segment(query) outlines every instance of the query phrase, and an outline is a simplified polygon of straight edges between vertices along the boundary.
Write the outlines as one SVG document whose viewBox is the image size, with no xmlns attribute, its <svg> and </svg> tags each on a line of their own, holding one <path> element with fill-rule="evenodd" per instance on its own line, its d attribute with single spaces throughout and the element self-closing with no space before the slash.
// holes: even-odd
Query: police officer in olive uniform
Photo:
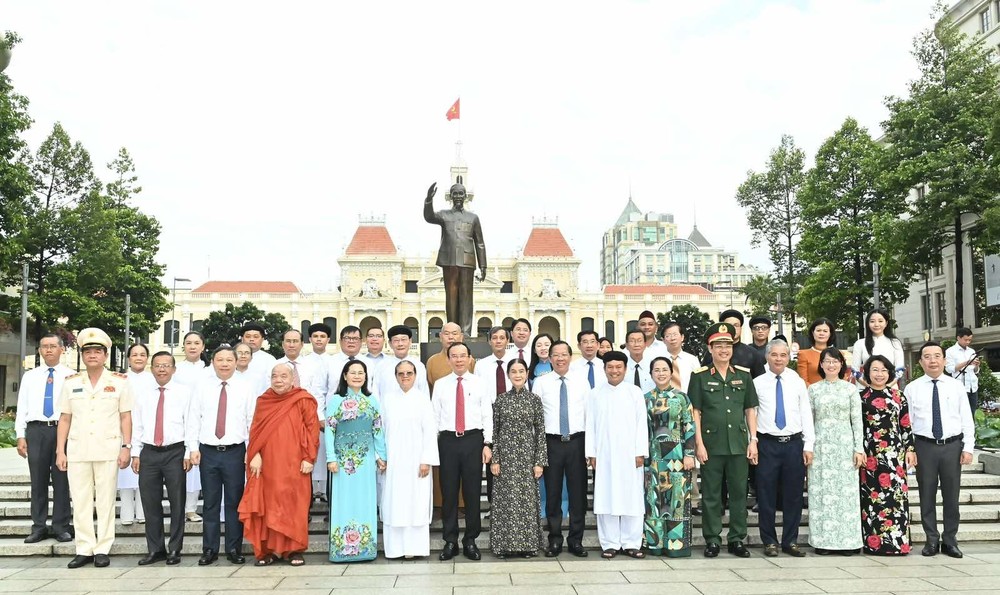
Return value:
<svg viewBox="0 0 1000 595">
<path fill-rule="evenodd" d="M 78 568 L 92 562 L 99 568 L 111 564 L 108 555 L 115 536 L 115 505 L 118 470 L 126 467 L 130 460 L 133 393 L 126 375 L 112 372 L 104 367 L 112 341 L 105 332 L 96 328 L 86 328 L 77 337 L 86 371 L 65 378 L 59 402 L 60 418 L 58 426 L 56 465 L 67 472 L 70 492 L 73 503 L 76 555 L 68 564 L 68 568 Z M 95 535 L 94 518 L 95 506 L 97 513 L 97 530 Z"/>
<path fill-rule="evenodd" d="M 728 487 L 730 520 L 727 539 L 729 552 L 739 557 L 750 557 L 743 541 L 747 538 L 747 515 L 746 504 L 748 463 L 757 463 L 756 410 L 758 401 L 750 371 L 744 367 L 731 365 L 735 328 L 730 324 L 723 322 L 709 327 L 707 341 L 712 357 L 712 364 L 701 368 L 692 373 L 688 393 L 693 406 L 696 425 L 696 455 L 701 464 L 703 524 L 702 529 L 706 544 L 704 556 L 716 557 L 720 550 L 722 523 L 722 484 L 724 478 Z"/>
</svg>

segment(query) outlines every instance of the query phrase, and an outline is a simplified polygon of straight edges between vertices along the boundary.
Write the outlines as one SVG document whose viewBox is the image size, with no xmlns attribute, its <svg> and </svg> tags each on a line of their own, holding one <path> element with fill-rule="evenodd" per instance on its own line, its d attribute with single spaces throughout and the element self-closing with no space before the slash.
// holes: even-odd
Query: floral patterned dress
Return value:
<svg viewBox="0 0 1000 595">
<path fill-rule="evenodd" d="M 861 473 L 861 519 L 865 553 L 884 555 L 906 555 L 910 550 L 908 520 L 908 490 L 905 458 L 906 452 L 912 452 L 914 448 L 907 402 L 900 392 L 893 388 L 878 390 L 868 388 L 861 392 L 862 411 L 864 426 L 864 447 L 866 455 L 866 466 Z"/>
<path fill-rule="evenodd" d="M 379 405 L 374 398 L 348 389 L 348 395 L 332 395 L 327 402 L 325 429 L 327 461 L 339 463 L 339 472 L 330 474 L 331 487 L 329 547 L 329 560 L 333 562 L 354 562 L 374 560 L 377 554 L 376 457 L 388 463 Z"/>
<path fill-rule="evenodd" d="M 491 516 L 490 545 L 495 554 L 509 554 L 515 552 L 535 552 L 545 547 L 540 522 L 540 499 L 538 482 L 534 479 L 533 466 L 548 466 L 543 407 L 539 396 L 523 388 L 519 390 L 514 389 L 498 395 L 493 409 L 494 421 L 494 445 L 492 462 L 500 465 L 500 475 L 495 478 Z"/>
<path fill-rule="evenodd" d="M 860 492 L 858 481 L 858 471 L 854 466 L 854 453 L 863 453 L 863 431 L 861 415 L 861 403 L 854 386 L 843 380 L 830 381 L 823 380 L 810 386 L 808 390 L 813 409 L 815 433 L 814 460 L 808 471 L 809 543 L 814 548 L 833 550 L 856 550 L 863 547 L 859 522 Z"/>
<path fill-rule="evenodd" d="M 683 468 L 684 457 L 695 457 L 695 427 L 690 400 L 684 393 L 675 389 L 662 390 L 654 389 L 645 395 L 650 440 L 649 455 L 645 469 L 645 504 L 644 537 L 647 547 L 652 554 L 673 557 L 686 557 L 691 555 L 691 502 L 692 472 Z"/>
</svg>

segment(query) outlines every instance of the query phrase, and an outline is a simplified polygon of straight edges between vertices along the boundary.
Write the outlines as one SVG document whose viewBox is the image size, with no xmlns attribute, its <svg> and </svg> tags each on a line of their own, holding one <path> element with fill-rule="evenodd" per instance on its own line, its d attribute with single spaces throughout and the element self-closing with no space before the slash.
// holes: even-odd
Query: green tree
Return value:
<svg viewBox="0 0 1000 595">
<path fill-rule="evenodd" d="M 770 316 L 772 307 L 776 305 L 778 301 L 778 291 L 780 286 L 778 281 L 773 275 L 769 274 L 755 277 L 746 283 L 742 290 L 750 307 L 749 314 Z"/>
<path fill-rule="evenodd" d="M 797 327 L 796 317 L 797 307 L 795 299 L 805 275 L 805 268 L 797 249 L 797 243 L 801 235 L 802 219 L 797 197 L 804 181 L 804 169 L 805 153 L 796 146 L 791 136 L 783 135 L 779 146 L 770 153 L 766 171 L 760 173 L 748 171 L 747 178 L 739 187 L 736 194 L 737 203 L 746 211 L 746 220 L 752 232 L 752 245 L 757 246 L 763 244 L 768 248 L 770 259 L 774 267 L 774 276 L 780 284 L 785 310 L 790 312 L 793 329 Z"/>
<path fill-rule="evenodd" d="M 884 160 L 883 149 L 855 119 L 848 117 L 838 131 L 823 143 L 817 153 L 814 166 L 808 173 L 798 198 L 803 222 L 803 231 L 798 247 L 801 258 L 812 270 L 798 295 L 799 310 L 809 319 L 825 316 L 839 322 L 843 335 L 849 336 L 864 328 L 864 316 L 873 306 L 872 286 L 873 265 L 878 258 L 872 220 L 886 215 L 895 217 L 906 208 L 900 195 L 887 195 L 880 192 L 877 182 Z M 881 292 L 889 303 L 907 298 L 907 287 L 891 270 L 891 260 L 881 264 Z"/>
<path fill-rule="evenodd" d="M 888 228 L 889 235 L 883 244 L 892 247 L 900 270 L 908 281 L 941 262 L 943 249 L 953 245 L 955 254 L 955 327 L 965 326 L 964 295 L 964 255 L 967 250 L 966 236 L 981 248 L 994 251 L 1000 231 L 1000 217 L 997 213 L 997 198 L 1000 193 L 1000 171 L 998 153 L 990 150 L 993 125 L 1000 110 L 1000 77 L 994 48 L 987 48 L 979 37 L 969 40 L 949 19 L 941 18 L 936 24 L 915 37 L 913 53 L 921 75 L 910 83 L 907 98 L 890 97 L 885 100 L 890 116 L 883 124 L 887 146 L 886 171 L 883 181 L 886 193 L 904 196 L 917 189 L 915 198 L 908 203 L 907 215 Z M 943 15 L 947 7 L 939 5 L 937 11 Z"/>
<path fill-rule="evenodd" d="M 662 328 L 668 322 L 675 322 L 679 324 L 685 337 L 682 349 L 696 356 L 700 361 L 708 351 L 705 342 L 706 334 L 712 320 L 707 313 L 703 312 L 694 305 L 685 304 L 675 306 L 665 313 L 657 313 L 658 328 Z"/>
<path fill-rule="evenodd" d="M 279 313 L 267 313 L 248 301 L 237 307 L 231 303 L 227 303 L 223 311 L 212 311 L 205 320 L 201 331 L 205 338 L 206 349 L 210 351 L 224 343 L 234 344 L 240 340 L 240 330 L 245 323 L 255 322 L 261 324 L 266 330 L 265 337 L 268 342 L 267 352 L 276 357 L 280 357 L 284 354 L 281 345 L 283 333 L 291 328 L 284 316 Z"/>
</svg>

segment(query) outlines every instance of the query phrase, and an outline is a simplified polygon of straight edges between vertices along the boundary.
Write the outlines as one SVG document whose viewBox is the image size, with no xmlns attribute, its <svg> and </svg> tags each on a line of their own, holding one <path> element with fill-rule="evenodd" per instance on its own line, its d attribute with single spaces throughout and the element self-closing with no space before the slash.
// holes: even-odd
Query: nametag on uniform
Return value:
<svg viewBox="0 0 1000 595">
<path fill-rule="evenodd" d="M 709 381 L 706 384 L 709 386 L 719 386 L 719 382 Z"/>
<path fill-rule="evenodd" d="M 729 383 L 733 386 L 741 386 L 743 383 L 743 381 L 741 380 L 734 380 Z"/>
<path fill-rule="evenodd" d="M 74 393 L 82 393 L 84 389 L 80 388 L 75 388 L 71 390 Z"/>
</svg>

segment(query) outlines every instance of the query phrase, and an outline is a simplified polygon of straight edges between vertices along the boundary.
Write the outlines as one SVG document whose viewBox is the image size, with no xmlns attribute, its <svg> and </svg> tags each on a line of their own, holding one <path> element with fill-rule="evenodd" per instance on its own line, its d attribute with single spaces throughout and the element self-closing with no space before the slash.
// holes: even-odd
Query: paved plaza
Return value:
<svg viewBox="0 0 1000 595">
<path fill-rule="evenodd" d="M 749 560 L 725 556 L 712 560 L 703 559 L 699 550 L 691 559 L 601 560 L 595 551 L 583 562 L 564 554 L 558 561 L 542 558 L 524 561 L 496 560 L 486 553 L 482 562 L 436 560 L 388 561 L 382 558 L 368 564 L 330 565 L 322 554 L 308 554 L 305 567 L 295 568 L 281 562 L 266 568 L 232 565 L 224 561 L 208 567 L 197 567 L 197 556 L 186 556 L 179 567 L 137 567 L 138 556 L 113 556 L 111 568 L 66 569 L 67 557 L 0 558 L 0 592 L 87 593 L 125 592 L 130 593 L 238 594 L 277 591 L 285 594 L 374 593 L 445 595 L 500 595 L 518 593 L 530 595 L 626 595 L 635 594 L 684 595 L 845 593 L 860 594 L 973 593 L 1000 592 L 1000 543 L 964 543 L 965 559 L 956 560 L 941 555 L 928 559 L 917 554 L 895 559 L 860 556 L 847 557 L 765 558 L 757 547 Z"/>
</svg>

